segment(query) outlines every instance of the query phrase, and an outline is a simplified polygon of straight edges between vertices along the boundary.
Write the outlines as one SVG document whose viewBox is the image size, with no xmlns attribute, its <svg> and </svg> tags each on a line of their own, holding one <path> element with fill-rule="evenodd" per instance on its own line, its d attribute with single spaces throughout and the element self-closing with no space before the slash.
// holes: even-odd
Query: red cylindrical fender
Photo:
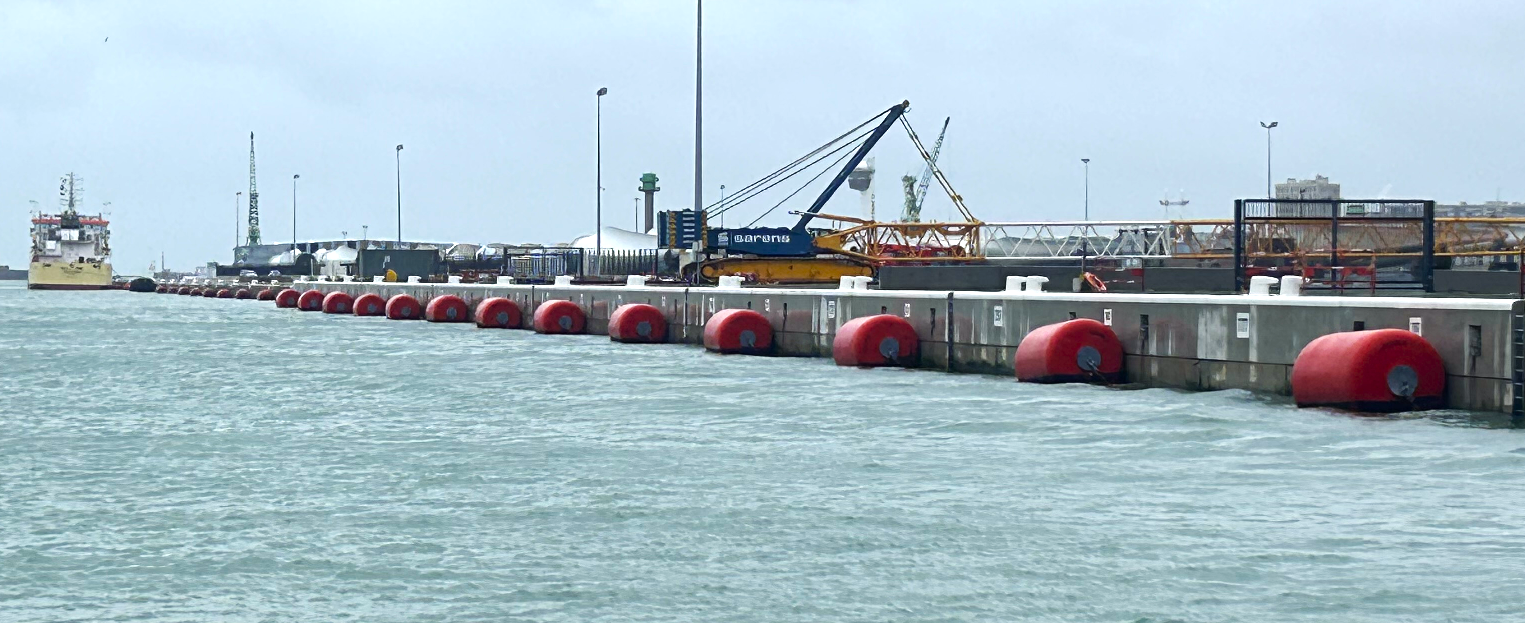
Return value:
<svg viewBox="0 0 1525 623">
<path fill-rule="evenodd" d="M 667 325 L 664 314 L 657 307 L 647 304 L 633 303 L 619 306 L 610 317 L 608 328 L 608 334 L 613 341 L 629 343 L 660 343 L 666 341 Z"/>
<path fill-rule="evenodd" d="M 202 296 L 208 298 L 215 298 L 217 295 L 218 289 L 209 287 L 202 290 Z"/>
<path fill-rule="evenodd" d="M 490 297 L 478 304 L 474 314 L 476 325 L 482 328 L 503 328 L 507 329 L 518 328 L 522 327 L 522 314 L 517 303 L 509 299 L 501 297 Z"/>
<path fill-rule="evenodd" d="M 239 288 L 234 293 L 233 298 L 242 300 L 253 299 L 253 294 L 248 288 Z"/>
<path fill-rule="evenodd" d="M 262 301 L 272 301 L 276 298 L 277 290 L 270 288 L 266 288 L 256 294 L 256 299 Z"/>
<path fill-rule="evenodd" d="M 275 305 L 279 308 L 296 308 L 299 300 L 300 294 L 293 289 L 287 288 L 280 290 L 274 297 Z"/>
<path fill-rule="evenodd" d="M 919 350 L 919 338 L 910 323 L 902 317 L 886 314 L 853 319 L 842 325 L 833 341 L 833 358 L 839 366 L 896 366 L 909 367 L 916 364 Z"/>
<path fill-rule="evenodd" d="M 720 353 L 761 355 L 770 352 L 772 347 L 772 327 L 767 318 L 760 313 L 749 309 L 724 309 L 711 316 L 704 326 L 703 343 L 706 349 Z"/>
<path fill-rule="evenodd" d="M 329 314 L 348 314 L 352 313 L 354 303 L 354 299 L 350 294 L 340 291 L 333 291 L 324 296 L 321 307 L 323 312 Z"/>
<path fill-rule="evenodd" d="M 176 287 L 175 291 L 177 295 L 190 295 L 192 289 L 188 286 L 181 286 L 177 288 Z"/>
<path fill-rule="evenodd" d="M 314 289 L 302 293 L 297 300 L 297 308 L 301 311 L 321 311 L 324 293 Z"/>
<path fill-rule="evenodd" d="M 224 288 L 222 289 L 218 289 L 215 294 L 215 298 L 233 298 L 233 291 L 230 289 Z"/>
<path fill-rule="evenodd" d="M 359 316 L 383 316 L 386 312 L 387 301 L 377 294 L 373 293 L 366 293 L 355 299 L 353 303 L 353 314 Z"/>
<path fill-rule="evenodd" d="M 1119 383 L 1124 377 L 1124 352 L 1121 343 L 1111 328 L 1096 320 L 1081 318 L 1044 326 L 1027 333 L 1018 347 L 1015 359 L 1015 374 L 1019 381 L 1041 383 Z"/>
<path fill-rule="evenodd" d="M 552 300 L 543 302 L 535 311 L 532 322 L 534 330 L 538 333 L 547 334 L 582 334 L 587 320 L 584 313 L 574 302 L 563 300 Z"/>
<path fill-rule="evenodd" d="M 168 289 L 166 285 L 161 284 L 156 286 L 155 293 L 167 293 Z"/>
<path fill-rule="evenodd" d="M 430 322 L 452 323 L 457 322 L 470 322 L 470 308 L 460 297 L 446 294 L 432 298 L 427 305 L 425 312 L 425 319 Z"/>
<path fill-rule="evenodd" d="M 1387 412 L 1443 407 L 1446 373 L 1442 359 L 1434 347 L 1419 335 L 1399 329 L 1376 330 L 1334 333 L 1317 338 L 1304 347 L 1295 361 L 1292 372 L 1293 398 L 1299 407 L 1323 406 L 1373 412 Z"/>
<path fill-rule="evenodd" d="M 400 320 L 422 319 L 422 307 L 414 297 L 406 294 L 396 294 L 388 300 L 385 309 L 386 315 L 389 319 Z"/>
</svg>

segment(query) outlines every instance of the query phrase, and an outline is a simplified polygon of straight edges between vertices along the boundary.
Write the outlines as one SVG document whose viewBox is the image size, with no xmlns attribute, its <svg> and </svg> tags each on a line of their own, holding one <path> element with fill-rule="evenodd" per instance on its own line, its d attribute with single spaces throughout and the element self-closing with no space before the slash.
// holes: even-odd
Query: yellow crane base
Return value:
<svg viewBox="0 0 1525 623">
<path fill-rule="evenodd" d="M 838 283 L 841 276 L 874 276 L 873 267 L 852 260 L 837 258 L 788 258 L 730 257 L 705 261 L 699 265 L 698 274 L 705 282 L 714 283 L 721 276 L 742 276 L 757 283 L 766 284 L 789 284 Z"/>
</svg>

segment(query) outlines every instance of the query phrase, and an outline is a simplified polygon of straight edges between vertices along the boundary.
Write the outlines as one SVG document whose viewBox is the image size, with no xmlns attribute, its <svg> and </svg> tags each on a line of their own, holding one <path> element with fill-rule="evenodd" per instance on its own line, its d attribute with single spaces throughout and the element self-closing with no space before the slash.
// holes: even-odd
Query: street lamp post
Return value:
<svg viewBox="0 0 1525 623">
<path fill-rule="evenodd" d="M 242 191 L 235 192 L 235 255 L 234 260 L 237 262 L 236 249 L 239 245 L 240 235 L 240 217 L 241 199 Z"/>
<path fill-rule="evenodd" d="M 702 168 L 702 30 L 702 0 L 696 0 L 696 69 L 695 92 L 695 138 L 694 187 L 693 208 L 697 213 L 705 209 L 702 200 L 703 173 Z"/>
<path fill-rule="evenodd" d="M 297 230 L 296 226 L 297 216 L 297 181 L 301 176 L 298 174 L 293 174 L 293 219 L 292 223 L 293 235 L 293 241 L 292 245 L 293 255 L 293 263 L 295 263 L 297 254 Z"/>
<path fill-rule="evenodd" d="M 399 144 L 395 146 L 396 160 L 396 173 L 397 192 L 396 196 L 397 210 L 397 242 L 399 246 L 402 240 L 401 231 L 401 206 L 400 183 L 400 153 L 403 149 L 403 145 Z"/>
<path fill-rule="evenodd" d="M 1272 190 L 1271 155 L 1271 130 L 1279 125 L 1277 121 L 1270 122 L 1260 122 L 1261 127 L 1266 128 L 1267 140 L 1267 199 L 1273 199 L 1274 197 Z"/>
<path fill-rule="evenodd" d="M 1081 158 L 1084 168 L 1084 203 L 1083 220 L 1089 222 L 1089 158 Z M 1083 224 L 1081 229 L 1082 239 L 1082 260 L 1081 264 L 1082 272 L 1086 272 L 1088 257 L 1088 239 L 1086 235 L 1088 226 Z"/>
<path fill-rule="evenodd" d="M 596 93 L 596 189 L 597 195 L 596 202 L 595 255 L 595 263 L 601 255 L 601 198 L 602 194 L 601 175 L 601 100 L 609 90 L 605 87 L 600 87 Z M 595 264 L 595 271 L 598 271 L 598 264 Z"/>
</svg>

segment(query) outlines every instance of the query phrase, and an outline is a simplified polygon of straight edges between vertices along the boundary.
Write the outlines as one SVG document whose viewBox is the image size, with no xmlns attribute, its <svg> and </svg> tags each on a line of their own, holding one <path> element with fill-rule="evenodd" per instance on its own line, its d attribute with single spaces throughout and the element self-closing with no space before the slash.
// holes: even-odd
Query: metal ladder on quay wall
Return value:
<svg viewBox="0 0 1525 623">
<path fill-rule="evenodd" d="M 1525 311 L 1519 302 L 1512 311 L 1511 332 L 1511 427 L 1516 428 L 1525 427 Z"/>
<path fill-rule="evenodd" d="M 1511 422 L 1511 428 L 1525 428 L 1525 249 L 1521 249 L 1517 268 L 1519 275 L 1519 286 L 1518 297 L 1511 309 Z"/>
</svg>

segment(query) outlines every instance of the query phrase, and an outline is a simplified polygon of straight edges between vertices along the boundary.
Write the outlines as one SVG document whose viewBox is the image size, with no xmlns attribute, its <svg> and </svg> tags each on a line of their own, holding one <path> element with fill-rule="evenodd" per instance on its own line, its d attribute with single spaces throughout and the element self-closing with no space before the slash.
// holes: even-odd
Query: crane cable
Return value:
<svg viewBox="0 0 1525 623">
<path fill-rule="evenodd" d="M 785 176 L 785 173 L 800 166 L 800 163 L 810 159 L 885 116 L 891 111 L 887 109 L 854 127 L 777 170 L 741 189 L 731 196 L 706 206 L 706 210 L 719 207 L 712 216 L 717 216 L 752 197 L 775 186 L 782 181 L 775 179 L 783 175 L 785 180 L 800 172 L 795 171 Z M 842 148 L 838 147 L 804 166 L 805 169 Z M 849 144 L 859 141 L 871 132 L 862 132 L 851 140 Z"/>
<path fill-rule="evenodd" d="M 975 223 L 979 222 L 966 207 L 961 196 L 953 188 L 942 172 L 937 166 L 910 124 L 907 115 L 903 114 L 899 120 L 907 132 L 915 146 L 932 171 L 939 184 L 945 191 L 963 217 L 968 222 Z"/>
<path fill-rule="evenodd" d="M 753 198 L 806 171 L 820 162 L 838 153 L 860 145 L 873 130 L 866 130 L 857 136 L 808 162 L 786 175 L 773 181 L 766 186 L 751 191 L 747 194 L 733 200 L 740 192 L 724 200 L 727 205 L 709 216 L 722 214 L 742 203 Z M 820 172 L 804 185 L 820 177 Z M 804 186 L 794 191 L 790 196 L 798 193 Z M 844 158 L 840 157 L 834 163 L 839 163 Z"/>
<path fill-rule="evenodd" d="M 809 180 L 781 200 L 747 225 L 750 228 L 784 203 L 799 193 L 826 173 L 832 171 L 836 165 L 840 163 L 850 155 L 850 153 L 844 153 L 834 161 L 831 166 L 825 167 Z M 844 148 L 853 145 L 850 143 L 843 146 Z"/>
</svg>

